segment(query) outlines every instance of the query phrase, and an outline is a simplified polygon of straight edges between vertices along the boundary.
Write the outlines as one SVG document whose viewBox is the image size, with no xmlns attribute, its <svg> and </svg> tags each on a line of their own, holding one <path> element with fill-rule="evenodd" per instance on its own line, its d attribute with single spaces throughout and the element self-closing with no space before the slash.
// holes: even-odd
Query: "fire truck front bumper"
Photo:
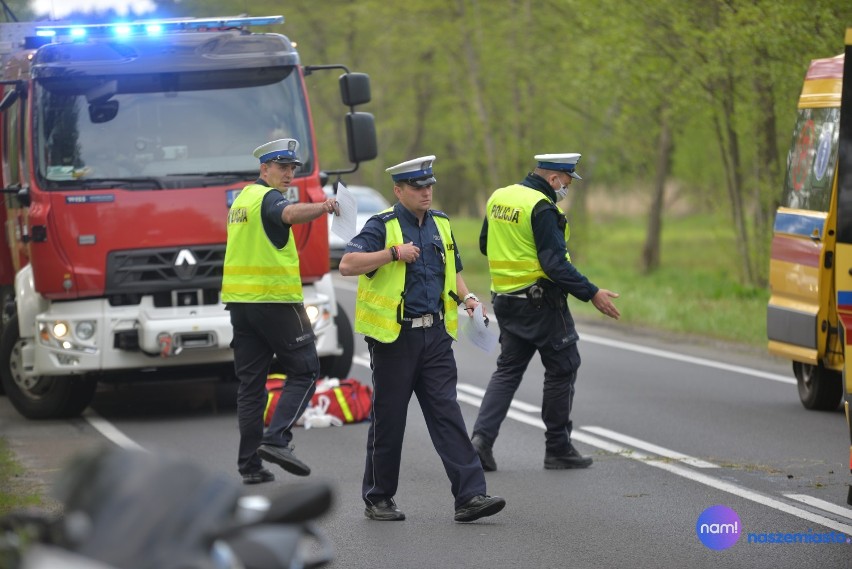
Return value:
<svg viewBox="0 0 852 569">
<path fill-rule="evenodd" d="M 226 363 L 233 362 L 233 351 L 230 346 L 233 336 L 230 314 L 222 304 L 167 308 L 154 307 L 146 296 L 141 305 L 114 307 L 102 298 L 68 303 L 54 303 L 45 311 L 35 315 L 34 339 L 20 342 L 22 372 L 28 375 L 43 375 L 50 376 Z M 326 305 L 319 303 L 309 311 L 317 338 L 318 356 L 333 355 L 339 351 L 336 330 Z"/>
<path fill-rule="evenodd" d="M 32 363 L 32 373 L 39 375 L 58 375 L 128 369 L 232 362 L 233 353 L 229 346 L 233 335 L 229 314 L 222 305 L 198 306 L 162 309 L 151 306 L 111 307 L 104 301 L 85 301 L 66 305 L 53 304 L 49 311 L 37 315 L 34 342 L 26 342 L 21 349 L 25 368 L 29 368 L 27 361 Z"/>
</svg>

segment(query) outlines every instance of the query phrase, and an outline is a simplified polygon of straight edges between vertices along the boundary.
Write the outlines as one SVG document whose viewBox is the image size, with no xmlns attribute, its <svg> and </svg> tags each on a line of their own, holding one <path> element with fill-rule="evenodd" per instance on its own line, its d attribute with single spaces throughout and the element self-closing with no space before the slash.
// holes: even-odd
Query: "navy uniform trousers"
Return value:
<svg viewBox="0 0 852 569">
<path fill-rule="evenodd" d="M 566 308 L 555 309 L 546 305 L 536 310 L 525 298 L 497 295 L 494 299 L 493 308 L 499 322 L 501 350 L 495 370 L 487 387 L 473 431 L 489 444 L 493 444 L 498 435 L 500 427 L 507 414 L 511 402 L 532 357 L 538 351 L 545 369 L 541 416 L 545 426 L 546 452 L 556 454 L 566 453 L 571 441 L 572 423 L 570 416 L 574 396 L 577 371 L 581 362 L 576 343 L 577 337 L 572 317 Z"/>
<path fill-rule="evenodd" d="M 240 435 L 238 458 L 238 469 L 241 474 L 255 472 L 262 467 L 262 460 L 255 454 L 260 444 L 287 446 L 292 439 L 291 430 L 308 405 L 315 390 L 319 367 L 314 335 L 303 305 L 299 303 L 228 303 L 234 334 L 233 342 L 235 373 L 240 383 L 237 398 L 237 411 Z M 266 382 L 274 354 L 287 377 L 270 425 L 264 433 L 264 412 L 267 402 Z"/>
<path fill-rule="evenodd" d="M 368 434 L 366 466 L 362 486 L 362 497 L 367 505 L 396 496 L 407 413 L 412 393 L 416 395 L 424 417 L 430 437 L 448 475 L 456 509 L 475 496 L 486 494 L 485 476 L 478 457 L 470 442 L 457 400 L 457 370 L 452 348 L 452 341 L 442 321 L 428 328 L 403 329 L 393 343 L 381 343 L 367 337 L 373 373 L 373 411 Z"/>
</svg>

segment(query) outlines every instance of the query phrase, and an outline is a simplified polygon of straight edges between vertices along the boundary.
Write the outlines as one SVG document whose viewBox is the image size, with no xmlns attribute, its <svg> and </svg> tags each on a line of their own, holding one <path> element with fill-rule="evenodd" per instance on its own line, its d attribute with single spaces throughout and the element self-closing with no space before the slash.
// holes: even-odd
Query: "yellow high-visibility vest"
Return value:
<svg viewBox="0 0 852 569">
<path fill-rule="evenodd" d="M 278 249 L 270 241 L 264 230 L 261 215 L 263 197 L 271 188 L 258 184 L 252 184 L 244 188 L 233 202 L 228 215 L 226 251 L 225 255 L 221 298 L 223 302 L 279 302 L 290 303 L 303 301 L 298 252 L 292 230 L 285 248 Z"/>
<path fill-rule="evenodd" d="M 564 235 L 566 246 L 566 260 L 571 262 L 570 253 L 567 248 L 567 243 L 570 237 L 570 226 L 568 222 L 567 217 L 565 213 L 558 204 L 556 206 L 558 211 L 561 216 L 565 217 L 565 222 Z"/>
<path fill-rule="evenodd" d="M 533 210 L 540 201 L 548 198 L 540 192 L 519 184 L 515 184 L 495 191 L 487 202 L 486 211 L 488 222 L 487 253 L 493 291 L 499 293 L 509 293 L 518 291 L 533 285 L 539 278 L 547 278 L 538 259 L 531 221 Z"/>
<path fill-rule="evenodd" d="M 379 267 L 371 277 L 360 275 L 356 300 L 355 331 L 383 343 L 390 343 L 396 340 L 402 328 L 397 318 L 404 313 L 403 296 L 407 263 L 400 261 L 388 263 Z M 444 289 L 442 293 L 445 326 L 447 331 L 454 340 L 457 336 L 458 315 L 456 303 L 449 294 L 456 286 L 455 248 L 448 218 L 434 215 L 435 220 L 445 251 L 445 274 Z M 384 220 L 386 229 L 386 248 L 404 243 L 401 227 L 396 216 L 386 216 Z M 393 212 L 392 207 L 377 215 Z"/>
</svg>

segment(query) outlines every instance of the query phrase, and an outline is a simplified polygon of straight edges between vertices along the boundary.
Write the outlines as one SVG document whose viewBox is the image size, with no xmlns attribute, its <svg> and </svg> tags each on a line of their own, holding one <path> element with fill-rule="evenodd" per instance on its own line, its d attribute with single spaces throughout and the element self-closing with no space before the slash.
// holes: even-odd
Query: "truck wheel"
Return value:
<svg viewBox="0 0 852 569">
<path fill-rule="evenodd" d="M 93 399 L 97 384 L 95 379 L 79 376 L 56 376 L 28 377 L 23 374 L 22 348 L 29 340 L 19 338 L 18 317 L 14 316 L 9 321 L 0 338 L 0 380 L 10 401 L 20 414 L 29 419 L 67 418 L 80 415 Z"/>
<path fill-rule="evenodd" d="M 793 369 L 797 382 L 799 396 L 804 407 L 811 410 L 826 410 L 831 411 L 837 409 L 843 395 L 842 375 L 838 372 L 827 369 L 820 363 L 816 366 L 799 362 L 793 362 Z"/>
<path fill-rule="evenodd" d="M 338 343 L 343 348 L 343 353 L 338 356 L 328 356 L 320 358 L 320 377 L 342 378 L 348 378 L 351 369 L 354 353 L 354 333 L 348 317 L 342 306 L 338 302 L 337 307 L 338 313 L 335 319 L 335 324 L 337 328 Z"/>
<path fill-rule="evenodd" d="M 6 306 L 11 303 L 14 307 L 14 287 L 6 285 L 4 286 L 0 286 L 0 336 L 6 327 L 12 316 L 14 310 L 7 311 Z M 4 395 L 5 391 L 0 380 L 0 396 Z"/>
</svg>

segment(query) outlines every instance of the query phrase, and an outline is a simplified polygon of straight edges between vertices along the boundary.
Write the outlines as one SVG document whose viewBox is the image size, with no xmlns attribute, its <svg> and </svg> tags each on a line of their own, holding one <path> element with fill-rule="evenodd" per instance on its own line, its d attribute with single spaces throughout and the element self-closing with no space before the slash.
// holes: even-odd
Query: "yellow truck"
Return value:
<svg viewBox="0 0 852 569">
<path fill-rule="evenodd" d="M 843 401 L 850 438 L 850 472 L 852 464 L 852 357 L 846 358 L 846 345 L 852 345 L 852 27 L 846 30 L 844 55 L 812 61 L 806 74 L 798 106 L 798 114 L 788 158 L 783 197 L 775 219 L 770 262 L 770 296 L 767 312 L 768 347 L 770 352 L 791 360 L 800 398 L 806 409 L 835 410 Z"/>
</svg>

